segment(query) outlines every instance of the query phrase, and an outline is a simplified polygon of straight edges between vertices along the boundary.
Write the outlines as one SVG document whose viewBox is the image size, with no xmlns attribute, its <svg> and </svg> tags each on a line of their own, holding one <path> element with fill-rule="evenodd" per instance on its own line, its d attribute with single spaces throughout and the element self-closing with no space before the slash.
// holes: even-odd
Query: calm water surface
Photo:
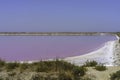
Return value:
<svg viewBox="0 0 120 80">
<path fill-rule="evenodd" d="M 55 58 L 57 57 L 62 58 L 70 56 L 76 56 L 84 54 L 92 51 L 103 46 L 105 42 L 117 39 L 113 36 L 0 36 L 0 56 L 1 58 L 6 60 L 9 61 L 33 60 L 37 60 L 46 59 Z"/>
</svg>

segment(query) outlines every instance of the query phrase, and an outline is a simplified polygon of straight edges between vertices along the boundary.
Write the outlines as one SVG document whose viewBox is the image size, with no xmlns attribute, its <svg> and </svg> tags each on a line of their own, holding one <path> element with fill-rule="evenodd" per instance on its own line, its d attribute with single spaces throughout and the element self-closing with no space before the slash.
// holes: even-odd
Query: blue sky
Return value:
<svg viewBox="0 0 120 80">
<path fill-rule="evenodd" d="M 0 0 L 0 32 L 8 32 L 6 31 L 13 32 L 24 32 L 22 31 L 31 32 L 72 32 L 83 32 L 102 31 L 109 32 L 114 31 L 112 32 L 120 31 L 120 0 Z"/>
</svg>

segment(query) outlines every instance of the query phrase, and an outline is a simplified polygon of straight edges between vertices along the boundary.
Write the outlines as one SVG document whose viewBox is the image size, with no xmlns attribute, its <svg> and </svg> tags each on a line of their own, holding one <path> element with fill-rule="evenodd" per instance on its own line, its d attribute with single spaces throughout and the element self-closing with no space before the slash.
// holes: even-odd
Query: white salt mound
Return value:
<svg viewBox="0 0 120 80">
<path fill-rule="evenodd" d="M 116 66 L 120 65 L 120 45 L 119 40 L 113 40 L 115 41 L 110 41 L 106 42 L 104 46 L 92 52 L 88 53 L 84 55 L 71 57 L 68 57 L 64 59 L 66 61 L 72 63 L 76 65 L 82 65 L 88 60 L 89 61 L 93 61 L 94 60 L 98 62 L 99 63 L 105 64 L 107 66 Z"/>
</svg>

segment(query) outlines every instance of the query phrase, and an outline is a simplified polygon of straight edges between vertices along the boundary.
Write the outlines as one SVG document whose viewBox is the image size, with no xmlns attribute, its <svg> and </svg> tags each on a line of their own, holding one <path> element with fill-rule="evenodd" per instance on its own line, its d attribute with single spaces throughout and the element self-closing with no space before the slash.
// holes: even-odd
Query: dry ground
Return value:
<svg viewBox="0 0 120 80">
<path fill-rule="evenodd" d="M 111 74 L 119 70 L 120 70 L 120 66 L 113 66 L 115 67 L 110 66 L 106 68 L 108 69 L 105 71 L 98 71 L 91 67 L 88 68 L 87 74 L 88 76 L 92 76 L 95 77 L 95 80 L 110 80 L 109 77 L 110 79 L 110 74 Z"/>
</svg>

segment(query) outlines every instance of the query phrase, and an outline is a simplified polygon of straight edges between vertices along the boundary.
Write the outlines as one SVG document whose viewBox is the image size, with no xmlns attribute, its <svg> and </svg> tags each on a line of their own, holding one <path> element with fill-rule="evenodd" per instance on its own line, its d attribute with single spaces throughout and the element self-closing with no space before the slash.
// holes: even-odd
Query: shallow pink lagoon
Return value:
<svg viewBox="0 0 120 80">
<path fill-rule="evenodd" d="M 0 57 L 8 61 L 15 61 L 37 60 L 45 59 L 58 58 L 62 58 L 71 56 L 75 56 L 84 54 L 88 52 L 90 52 L 104 45 L 104 43 L 111 40 L 115 40 L 116 38 L 113 36 L 0 36 Z"/>
</svg>

